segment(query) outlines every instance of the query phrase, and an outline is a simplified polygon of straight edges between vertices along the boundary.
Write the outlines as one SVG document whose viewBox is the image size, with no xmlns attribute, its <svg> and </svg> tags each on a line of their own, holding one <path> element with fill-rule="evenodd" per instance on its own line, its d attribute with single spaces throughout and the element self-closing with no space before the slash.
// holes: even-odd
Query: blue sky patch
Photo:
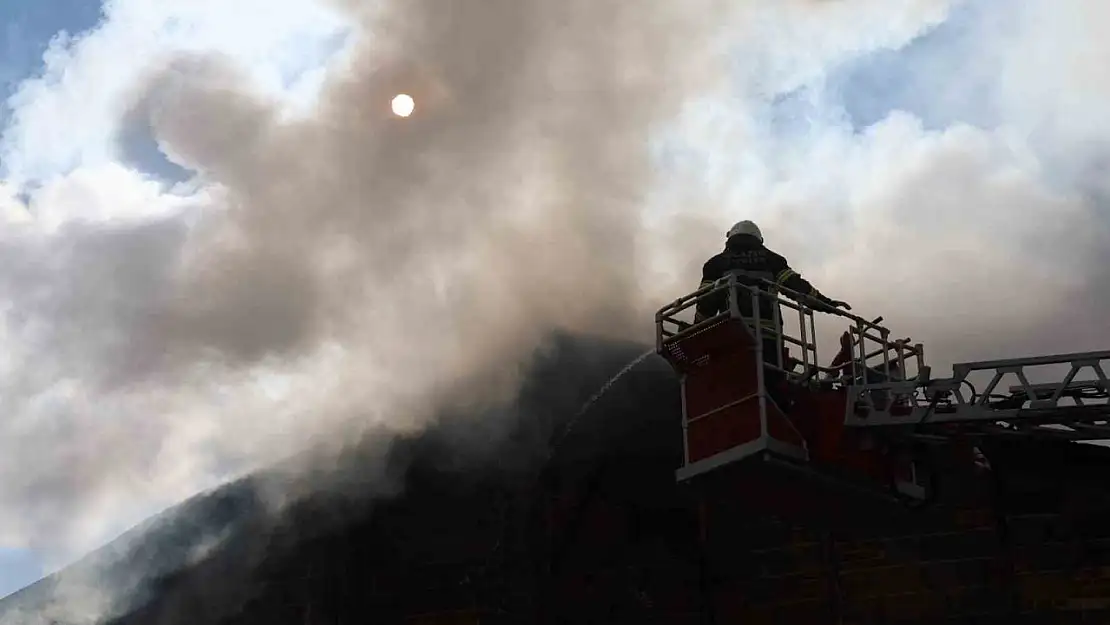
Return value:
<svg viewBox="0 0 1110 625">
<path fill-rule="evenodd" d="M 8 0 L 0 3 L 0 86 L 3 90 L 5 100 L 10 97 L 21 81 L 41 71 L 43 54 L 47 49 L 51 40 L 61 31 L 76 35 L 94 28 L 102 18 L 102 6 L 100 0 Z"/>
<path fill-rule="evenodd" d="M 974 64 L 967 62 L 969 55 L 982 54 L 981 35 L 1004 27 L 997 10 L 991 11 L 986 0 L 969 0 L 954 8 L 948 20 L 900 49 L 879 51 L 855 59 L 829 72 L 826 85 L 831 99 L 839 99 L 853 128 L 857 133 L 884 119 L 893 111 L 904 111 L 919 117 L 927 130 L 938 130 L 959 122 L 985 127 L 995 126 L 998 120 L 989 100 L 984 100 L 985 86 L 996 77 L 982 69 L 991 65 L 978 58 Z M 971 65 L 980 69 L 978 74 L 969 72 Z"/>
<path fill-rule="evenodd" d="M 6 596 L 40 579 L 45 573 L 37 555 L 27 550 L 12 550 L 0 549 L 0 597 Z"/>
</svg>

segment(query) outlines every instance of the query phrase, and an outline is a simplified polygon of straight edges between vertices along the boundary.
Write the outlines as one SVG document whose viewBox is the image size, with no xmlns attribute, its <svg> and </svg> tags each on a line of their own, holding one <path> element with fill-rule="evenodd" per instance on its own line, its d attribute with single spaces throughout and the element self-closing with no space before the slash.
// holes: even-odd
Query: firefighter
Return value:
<svg viewBox="0 0 1110 625">
<path fill-rule="evenodd" d="M 765 247 L 760 229 L 751 221 L 745 220 L 737 223 L 727 232 L 725 250 L 704 263 L 700 288 L 711 285 L 730 272 L 736 272 L 740 284 L 756 286 L 761 278 L 801 294 L 809 296 L 813 301 L 805 302 L 817 311 L 830 312 L 837 308 L 852 309 L 847 303 L 826 297 L 790 267 L 783 257 Z M 770 297 L 762 294 L 758 299 L 758 322 L 766 333 L 763 342 L 763 361 L 789 370 L 785 365 L 785 354 L 779 352 L 777 333 L 781 330 L 775 320 L 777 303 Z M 721 313 L 728 305 L 728 292 L 722 290 L 698 302 L 695 318 L 695 323 Z M 755 316 L 752 309 L 752 298 L 744 296 L 745 292 L 741 289 L 738 304 L 740 315 L 751 320 Z M 768 389 L 775 387 L 784 379 L 778 371 L 767 370 Z"/>
<path fill-rule="evenodd" d="M 783 257 L 765 247 L 760 229 L 753 221 L 743 220 L 734 225 L 728 232 L 724 251 L 709 259 L 703 266 L 702 281 L 699 288 L 710 285 L 731 271 L 743 272 L 738 277 L 741 284 L 753 285 L 757 279 L 761 278 L 812 298 L 817 302 L 808 302 L 814 309 L 828 312 L 836 308 L 852 309 L 846 302 L 830 299 L 821 293 L 789 266 Z M 721 292 L 713 297 L 703 299 L 698 305 L 697 314 L 698 320 L 707 318 L 724 310 L 727 303 L 727 293 Z M 765 327 L 774 329 L 772 302 L 769 298 L 760 298 L 760 318 Z M 746 317 L 753 316 L 750 299 L 741 298 L 739 304 L 741 314 Z"/>
</svg>

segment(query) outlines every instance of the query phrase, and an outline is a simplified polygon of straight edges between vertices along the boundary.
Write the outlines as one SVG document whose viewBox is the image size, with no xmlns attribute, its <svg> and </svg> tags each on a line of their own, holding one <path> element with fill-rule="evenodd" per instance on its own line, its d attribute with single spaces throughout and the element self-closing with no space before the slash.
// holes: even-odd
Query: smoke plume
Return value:
<svg viewBox="0 0 1110 625">
<path fill-rule="evenodd" d="M 642 9 L 605 4 L 536 2 L 467 2 L 450 7 L 430 2 L 345 7 L 362 34 L 347 62 L 329 76 L 314 114 L 290 119 L 227 55 L 185 52 L 148 68 L 124 93 L 123 137 L 143 126 L 173 162 L 198 173 L 192 190 L 147 199 L 167 206 L 131 219 L 99 219 L 86 209 L 76 219 L 45 196 L 90 193 L 71 178 L 40 193 L 27 208 L 37 221 L 3 248 L 12 258 L 4 289 L 13 299 L 7 328 L 34 352 L 4 380 L 14 423 L 25 419 L 24 446 L 43 451 L 42 461 L 1 496 L 33 514 L 4 520 L 10 540 L 61 550 L 56 537 L 98 535 L 102 528 L 73 528 L 73 513 L 131 505 L 139 509 L 294 453 L 311 444 L 341 443 L 372 425 L 419 429 L 441 408 L 481 407 L 512 399 L 520 368 L 554 330 L 648 339 L 655 300 L 638 277 L 640 214 L 655 175 L 647 144 L 653 126 L 674 115 L 686 94 L 713 79 L 715 20 L 712 3 Z M 391 116 L 387 103 L 400 92 L 413 94 L 418 111 L 407 120 Z M 26 455 L 4 456 L 13 474 Z M 64 423 L 65 435 L 43 423 Z"/>
</svg>

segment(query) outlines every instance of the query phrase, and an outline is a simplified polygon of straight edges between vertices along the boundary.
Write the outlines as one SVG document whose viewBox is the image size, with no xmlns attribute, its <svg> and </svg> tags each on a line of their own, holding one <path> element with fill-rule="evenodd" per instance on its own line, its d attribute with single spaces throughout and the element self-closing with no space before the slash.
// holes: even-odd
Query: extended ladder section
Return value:
<svg viewBox="0 0 1110 625">
<path fill-rule="evenodd" d="M 946 432 L 955 429 L 969 429 L 985 434 L 1010 435 L 1037 435 L 1074 440 L 1110 440 L 1110 381 L 1106 375 L 1110 368 L 1110 351 L 1091 352 L 955 364 L 951 378 L 932 380 L 885 381 L 855 385 L 850 392 L 855 402 L 847 417 L 846 425 L 859 427 L 912 426 L 922 431 Z M 985 383 L 980 389 L 976 385 L 976 378 Z"/>
</svg>

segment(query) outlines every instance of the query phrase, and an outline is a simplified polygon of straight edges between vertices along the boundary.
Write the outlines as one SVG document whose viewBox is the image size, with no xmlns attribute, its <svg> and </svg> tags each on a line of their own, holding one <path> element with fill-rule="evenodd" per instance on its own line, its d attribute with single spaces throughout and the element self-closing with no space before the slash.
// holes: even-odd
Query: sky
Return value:
<svg viewBox="0 0 1110 625">
<path fill-rule="evenodd" d="M 43 55 L 54 38 L 64 33 L 79 33 L 94 27 L 100 18 L 100 3 L 93 0 L 54 0 L 43 2 L 27 0 L 0 4 L 0 48 L 3 52 L 0 68 L 0 83 L 5 100 L 15 92 L 23 80 L 41 71 Z M 35 580 L 44 573 L 42 562 L 29 550 L 16 546 L 0 547 L 0 596 L 5 595 Z M 5 107 L 0 117 L 4 125 L 8 123 L 10 111 Z"/>
<path fill-rule="evenodd" d="M 1096 0 L 895 0 L 688 0 L 642 8 L 601 1 L 469 0 L 450 12 L 432 0 L 110 0 L 15 0 L 0 8 L 6 105 L 0 148 L 0 596 L 79 556 L 165 506 L 313 444 L 337 448 L 373 423 L 404 431 L 427 426 L 442 406 L 487 406 L 512 397 L 522 364 L 554 329 L 652 341 L 652 311 L 697 284 L 701 262 L 720 249 L 728 225 L 746 217 L 761 223 L 767 242 L 827 294 L 924 342 L 935 371 L 954 361 L 1110 347 L 1107 193 L 1109 6 Z M 387 103 L 400 90 L 414 95 L 417 111 L 404 121 L 390 116 Z M 840 331 L 823 318 L 826 344 Z"/>
</svg>

